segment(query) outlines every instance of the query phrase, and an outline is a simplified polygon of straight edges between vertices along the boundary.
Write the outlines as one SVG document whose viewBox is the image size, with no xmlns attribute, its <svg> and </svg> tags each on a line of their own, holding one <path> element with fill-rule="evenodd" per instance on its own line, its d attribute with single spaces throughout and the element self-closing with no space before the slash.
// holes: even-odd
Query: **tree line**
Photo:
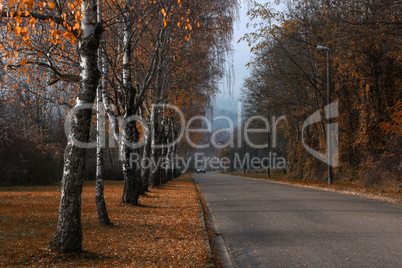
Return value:
<svg viewBox="0 0 402 268">
<path fill-rule="evenodd" d="M 323 113 L 327 102 L 327 54 L 316 50 L 317 45 L 325 46 L 330 49 L 330 61 L 332 101 L 338 101 L 338 116 L 331 121 L 338 124 L 339 164 L 335 171 L 335 179 L 342 180 L 359 181 L 368 185 L 377 184 L 391 186 L 396 186 L 401 183 L 402 132 L 401 127 L 402 110 L 401 51 L 401 1 L 349 1 L 310 0 L 304 1 L 284 1 L 280 12 L 270 4 L 256 4 L 249 12 L 250 18 L 258 22 L 249 24 L 256 26 L 256 31 L 245 35 L 242 39 L 248 41 L 255 56 L 254 61 L 250 63 L 251 75 L 245 81 L 243 94 L 248 116 L 269 114 L 278 116 L 284 115 L 288 118 L 278 129 L 285 142 L 275 150 L 283 150 L 288 162 L 288 171 L 292 177 L 302 180 L 321 180 L 327 177 L 327 165 L 309 154 L 303 146 L 302 137 L 303 133 L 307 145 L 317 151 L 326 153 L 326 125 L 328 121 L 324 115 L 322 121 L 314 124 L 302 131 L 303 122 L 318 109 Z"/>
<path fill-rule="evenodd" d="M 217 83 L 222 76 L 226 53 L 229 49 L 234 15 L 237 8 L 236 1 L 163 0 L 155 1 L 122 1 L 68 0 L 64 1 L 10 0 L 1 5 L 1 76 L 1 94 L 0 109 L 2 113 L 0 134 L 1 158 L 1 169 L 10 183 L 19 175 L 24 175 L 30 184 L 30 174 L 36 170 L 38 178 L 47 177 L 42 183 L 49 183 L 56 173 L 61 175 L 61 194 L 57 230 L 49 246 L 51 250 L 61 252 L 76 252 L 82 250 L 81 207 L 81 195 L 87 161 L 87 148 L 81 145 L 96 139 L 96 200 L 100 225 L 110 225 L 113 221 L 108 216 L 103 191 L 104 140 L 106 136 L 117 144 L 117 152 L 124 182 L 122 204 L 138 205 L 138 196 L 145 193 L 149 187 L 154 187 L 166 182 L 181 173 L 173 164 L 173 155 L 185 155 L 191 149 L 183 140 L 173 143 L 180 136 L 183 120 L 187 122 L 192 116 L 204 114 L 217 89 Z M 168 159 L 168 167 L 138 168 L 132 165 L 131 158 L 133 154 L 150 159 Z M 198 132 L 190 135 L 194 142 L 201 138 Z M 49 166 L 61 171 L 51 172 Z M 109 122 L 108 127 L 104 125 L 106 116 Z M 63 137 L 67 125 L 67 140 Z M 36 167 L 33 163 L 35 159 L 40 163 Z M 157 145 L 172 144 L 163 148 Z M 132 146 L 140 143 L 144 146 Z"/>
</svg>

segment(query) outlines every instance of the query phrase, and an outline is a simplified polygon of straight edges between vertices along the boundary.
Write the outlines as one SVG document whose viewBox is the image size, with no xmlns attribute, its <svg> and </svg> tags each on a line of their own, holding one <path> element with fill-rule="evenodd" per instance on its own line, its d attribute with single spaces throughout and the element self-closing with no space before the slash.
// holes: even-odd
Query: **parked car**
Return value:
<svg viewBox="0 0 402 268">
<path fill-rule="evenodd" d="M 198 166 L 197 169 L 197 174 L 200 173 L 205 173 L 205 168 L 202 166 Z"/>
</svg>

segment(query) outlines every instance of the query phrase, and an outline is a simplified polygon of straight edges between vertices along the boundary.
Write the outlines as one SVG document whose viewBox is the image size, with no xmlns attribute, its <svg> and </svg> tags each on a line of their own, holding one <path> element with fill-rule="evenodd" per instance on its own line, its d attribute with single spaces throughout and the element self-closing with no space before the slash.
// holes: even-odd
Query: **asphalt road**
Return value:
<svg viewBox="0 0 402 268">
<path fill-rule="evenodd" d="M 345 194 L 279 184 L 262 181 L 207 172 L 206 174 L 194 174 L 195 181 L 199 185 L 208 204 L 214 215 L 235 267 L 402 267 L 402 209 L 401 205 Z"/>
</svg>

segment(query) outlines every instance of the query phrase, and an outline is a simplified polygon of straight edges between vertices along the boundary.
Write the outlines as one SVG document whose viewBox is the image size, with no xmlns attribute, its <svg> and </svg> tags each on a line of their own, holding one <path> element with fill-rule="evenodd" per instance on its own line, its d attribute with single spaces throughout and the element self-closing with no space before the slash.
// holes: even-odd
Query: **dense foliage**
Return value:
<svg viewBox="0 0 402 268">
<path fill-rule="evenodd" d="M 400 1 L 340 1 L 314 0 L 302 1 L 288 1 L 281 12 L 274 10 L 270 4 L 256 5 L 249 13 L 251 19 L 258 19 L 257 30 L 243 38 L 249 42 L 255 55 L 255 60 L 251 64 L 252 74 L 246 81 L 244 87 L 244 100 L 248 105 L 247 112 L 249 116 L 259 114 L 265 115 L 268 100 L 270 115 L 287 115 L 286 124 L 281 124 L 280 131 L 287 142 L 280 149 L 286 149 L 288 162 L 288 170 L 293 177 L 300 179 L 321 180 L 326 177 L 326 165 L 313 157 L 304 149 L 301 139 L 302 124 L 314 112 L 321 109 L 324 118 L 324 108 L 327 103 L 327 76 L 327 54 L 316 50 L 316 45 L 322 45 L 330 48 L 332 101 L 338 101 L 340 115 L 333 121 L 339 124 L 339 165 L 335 170 L 336 179 L 354 180 L 359 179 L 365 183 L 384 183 L 396 185 L 401 181 L 401 167 L 402 143 L 401 114 L 402 84 L 401 15 L 402 7 Z M 307 128 L 304 133 L 307 144 L 316 150 L 325 153 L 326 147 L 326 119 Z"/>
</svg>

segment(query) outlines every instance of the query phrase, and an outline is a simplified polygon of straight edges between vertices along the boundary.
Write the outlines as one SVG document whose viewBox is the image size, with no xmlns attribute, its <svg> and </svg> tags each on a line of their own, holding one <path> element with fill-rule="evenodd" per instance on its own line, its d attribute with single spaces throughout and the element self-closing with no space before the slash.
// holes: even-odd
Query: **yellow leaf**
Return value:
<svg viewBox="0 0 402 268">
<path fill-rule="evenodd" d="M 33 18 L 32 16 L 31 19 L 29 23 L 29 26 L 32 26 L 34 24 L 35 20 L 34 16 Z"/>
<path fill-rule="evenodd" d="M 71 38 L 71 33 L 69 32 L 65 32 L 63 35 L 64 38 L 69 39 Z"/>
<path fill-rule="evenodd" d="M 33 6 L 34 2 L 34 0 L 27 0 L 26 2 L 28 10 L 29 8 L 30 10 Z"/>
<path fill-rule="evenodd" d="M 165 28 L 167 24 L 167 19 L 163 19 L 164 25 Z"/>
<path fill-rule="evenodd" d="M 13 30 L 16 36 L 17 35 L 18 36 L 21 32 L 22 28 L 18 26 L 17 26 L 13 28 Z"/>
<path fill-rule="evenodd" d="M 18 15 L 14 17 L 16 18 L 15 19 L 18 24 L 20 24 L 22 22 L 22 18 Z"/>
<path fill-rule="evenodd" d="M 78 22 L 74 25 L 73 30 L 79 29 L 80 27 L 80 23 Z"/>
<path fill-rule="evenodd" d="M 15 4 L 15 0 L 9 0 L 8 2 L 10 7 L 13 7 Z"/>
<path fill-rule="evenodd" d="M 52 9 L 54 9 L 55 6 L 53 2 L 48 2 L 48 6 Z"/>
<path fill-rule="evenodd" d="M 23 66 L 25 66 L 27 62 L 28 61 L 24 59 L 19 63 Z"/>
<path fill-rule="evenodd" d="M 165 9 L 162 9 L 161 11 L 165 18 L 167 16 L 167 12 L 166 14 Z"/>
</svg>

